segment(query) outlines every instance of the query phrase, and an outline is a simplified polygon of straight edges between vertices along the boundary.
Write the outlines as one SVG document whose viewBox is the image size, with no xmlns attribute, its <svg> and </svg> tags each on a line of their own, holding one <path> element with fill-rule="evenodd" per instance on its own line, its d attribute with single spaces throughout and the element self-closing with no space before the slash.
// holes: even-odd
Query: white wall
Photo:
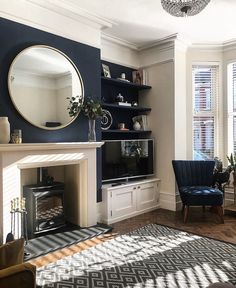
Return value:
<svg viewBox="0 0 236 288">
<path fill-rule="evenodd" d="M 175 109 L 175 120 L 174 118 L 175 124 L 175 159 L 187 159 L 187 152 L 186 154 L 187 147 L 186 142 L 187 136 L 186 127 L 187 115 L 186 117 L 187 112 L 186 99 L 186 48 L 182 46 L 182 45 L 177 39 L 175 42 L 175 59 L 174 64 L 175 62 L 174 73 L 174 81 L 175 89 L 174 87 L 175 95 L 174 105 Z"/>
<path fill-rule="evenodd" d="M 0 16 L 26 25 L 70 39 L 96 47 L 100 48 L 101 42 L 101 29 L 112 25 L 108 21 L 104 20 L 100 17 L 99 18 L 76 8 L 70 3 L 65 4 L 59 0 L 53 0 L 58 5 L 53 5 L 52 1 L 22 0 L 1 0 L 0 11 Z"/>
<path fill-rule="evenodd" d="M 122 65 L 137 69 L 139 66 L 140 68 L 139 56 L 138 51 L 122 44 L 123 43 L 115 43 L 111 38 L 110 41 L 106 38 L 103 37 L 101 43 L 101 59 L 107 61 L 121 65 Z"/>
<path fill-rule="evenodd" d="M 171 162 L 174 158 L 175 150 L 175 123 L 174 118 L 175 118 L 174 95 L 174 62 L 171 60 L 165 62 L 146 67 L 148 73 L 149 83 L 153 88 L 145 95 L 141 95 L 141 104 L 153 108 L 149 115 L 149 124 L 152 131 L 152 136 L 155 141 L 155 164 L 156 176 L 161 179 L 160 199 L 161 207 L 173 210 L 175 210 L 175 180 Z"/>
</svg>

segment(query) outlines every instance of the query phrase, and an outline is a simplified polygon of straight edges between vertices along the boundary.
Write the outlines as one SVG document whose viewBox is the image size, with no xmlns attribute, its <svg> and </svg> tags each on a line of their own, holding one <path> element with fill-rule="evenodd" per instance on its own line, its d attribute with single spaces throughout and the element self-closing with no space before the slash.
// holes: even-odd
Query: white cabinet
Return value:
<svg viewBox="0 0 236 288">
<path fill-rule="evenodd" d="M 142 180 L 133 182 L 130 182 L 116 186 L 112 186 L 112 184 L 103 185 L 102 192 L 103 198 L 102 207 L 103 205 L 102 214 L 102 222 L 109 224 L 117 222 L 127 218 L 153 210 L 157 209 L 159 206 L 159 196 L 160 180 L 155 178 L 155 179 Z"/>
</svg>

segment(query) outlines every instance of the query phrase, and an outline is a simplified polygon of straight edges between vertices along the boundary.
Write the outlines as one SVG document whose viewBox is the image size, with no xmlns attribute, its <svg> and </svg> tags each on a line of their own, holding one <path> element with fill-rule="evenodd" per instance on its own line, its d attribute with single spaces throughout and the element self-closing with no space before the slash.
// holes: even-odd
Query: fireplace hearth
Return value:
<svg viewBox="0 0 236 288">
<path fill-rule="evenodd" d="M 59 182 L 55 182 L 50 185 L 45 185 L 41 183 L 33 185 L 28 185 L 23 187 L 23 196 L 26 200 L 27 222 L 27 230 L 29 239 L 31 239 L 42 235 L 43 233 L 58 229 L 65 225 L 64 204 L 64 183 Z"/>
</svg>

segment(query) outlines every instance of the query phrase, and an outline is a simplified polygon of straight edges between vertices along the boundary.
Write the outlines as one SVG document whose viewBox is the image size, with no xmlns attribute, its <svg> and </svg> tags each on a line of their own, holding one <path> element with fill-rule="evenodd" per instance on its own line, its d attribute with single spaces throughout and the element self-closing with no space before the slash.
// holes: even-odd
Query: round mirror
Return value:
<svg viewBox="0 0 236 288">
<path fill-rule="evenodd" d="M 72 61 L 64 54 L 58 50 L 51 47 L 41 45 L 37 45 L 26 48 L 18 54 L 11 65 L 8 76 L 8 86 L 11 99 L 19 113 L 29 122 L 34 125 L 41 128 L 51 130 L 63 128 L 71 123 L 78 115 L 70 117 L 68 108 L 70 99 L 74 97 L 82 102 L 84 98 L 84 91 L 82 79 L 78 70 Z"/>
</svg>

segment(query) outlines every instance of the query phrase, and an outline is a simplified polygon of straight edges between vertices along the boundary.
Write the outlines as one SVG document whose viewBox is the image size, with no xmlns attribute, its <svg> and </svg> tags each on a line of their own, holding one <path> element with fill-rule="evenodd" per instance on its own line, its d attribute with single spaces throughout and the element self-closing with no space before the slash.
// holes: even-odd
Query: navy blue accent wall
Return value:
<svg viewBox="0 0 236 288">
<path fill-rule="evenodd" d="M 24 143 L 64 142 L 83 141 L 87 141 L 87 129 L 88 122 L 86 117 L 81 115 L 71 124 L 65 128 L 53 131 L 49 131 L 38 128 L 32 125 L 22 118 L 12 104 L 8 91 L 7 80 L 9 68 L 13 60 L 19 52 L 28 47 L 34 45 L 47 45 L 55 48 L 63 52 L 72 60 L 79 70 L 84 83 L 85 97 L 92 97 L 101 100 L 101 82 L 100 78 L 101 74 L 100 49 L 83 44 L 46 32 L 15 22 L 6 19 L 0 18 L 0 33 L 1 37 L 0 54 L 0 116 L 8 116 L 11 127 L 11 130 L 16 129 L 22 129 L 23 139 Z M 97 172 L 98 196 L 98 201 L 101 201 L 101 152 L 98 150 L 98 157 L 97 161 L 98 165 Z M 101 141 L 101 131 L 100 124 L 97 122 L 97 141 Z"/>
</svg>

